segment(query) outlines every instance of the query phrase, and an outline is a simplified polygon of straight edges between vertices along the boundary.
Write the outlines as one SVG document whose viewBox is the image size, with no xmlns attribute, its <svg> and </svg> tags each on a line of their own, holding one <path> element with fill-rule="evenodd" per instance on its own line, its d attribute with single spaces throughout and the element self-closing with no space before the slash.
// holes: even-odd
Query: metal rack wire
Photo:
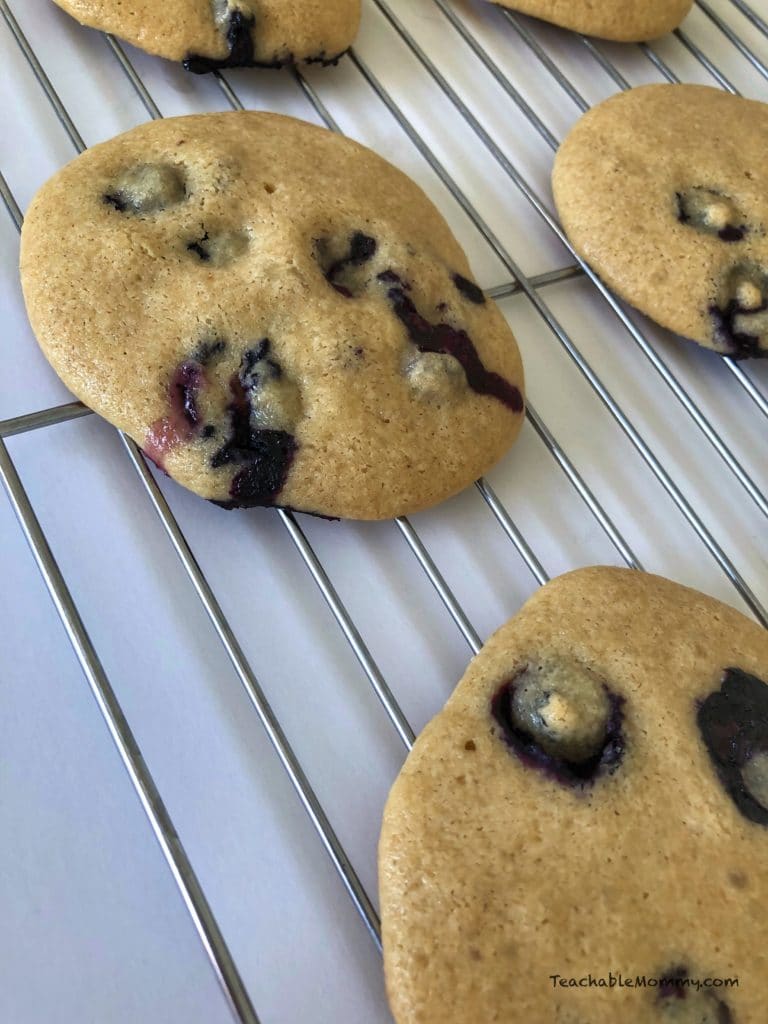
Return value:
<svg viewBox="0 0 768 1024">
<path fill-rule="evenodd" d="M 548 287 L 578 277 L 586 279 L 715 453 L 725 470 L 764 517 L 768 515 L 768 497 L 660 353 L 657 345 L 572 249 L 547 204 L 485 124 L 483 114 L 473 111 L 386 0 L 369 1 L 541 220 L 542 231 L 550 232 L 571 253 L 574 263 L 537 276 L 527 276 L 507 246 L 486 221 L 389 92 L 357 52 L 348 55 L 363 88 L 368 88 L 428 163 L 509 274 L 509 281 L 488 291 L 496 299 L 521 294 L 574 365 L 757 620 L 768 627 L 768 612 L 665 464 L 566 330 L 543 295 Z M 235 1018 L 246 1024 L 259 1020 L 224 938 L 125 717 L 5 444 L 5 439 L 90 414 L 80 403 L 73 402 L 0 421 L 0 475 L 39 569 Z M 296 793 L 373 943 L 380 948 L 379 921 L 374 907 L 258 681 L 242 647 L 177 520 L 135 443 L 122 435 L 124 449 Z M 323 564 L 293 512 L 277 510 L 282 523 L 406 750 L 413 743 L 414 731 Z M 641 568 L 637 554 L 537 410 L 529 405 L 526 418 L 542 445 L 627 566 Z M 467 48 L 544 142 L 554 151 L 559 140 L 447 0 L 429 0 L 455 33 L 457 44 Z M 482 639 L 412 523 L 403 517 L 395 525 L 473 654 L 479 650 Z M 0 13 L 77 153 L 85 149 L 84 141 L 6 0 L 0 0 Z M 529 20 L 505 10 L 504 20 L 557 87 L 580 112 L 589 108 L 587 100 L 539 42 Z M 476 485 L 490 512 L 539 585 L 549 578 L 539 557 L 489 483 L 481 479 Z M 767 66 L 707 0 L 696 0 L 700 11 L 760 76 L 768 81 Z M 121 43 L 107 35 L 108 46 L 151 119 L 163 115 Z M 723 363 L 743 394 L 761 416 L 768 416 L 768 399 L 752 371 L 726 358 Z M 676 38 L 721 88 L 738 92 L 727 76 L 683 30 L 676 30 Z M 620 90 L 630 86 L 603 48 L 587 38 L 574 37 Z M 297 85 L 328 129 L 341 130 L 309 80 L 300 71 L 292 71 Z M 768 25 L 745 0 L 722 0 L 721 6 L 732 6 L 768 39 Z M 641 51 L 664 80 L 679 80 L 655 47 L 642 44 Z M 0 192 L 15 226 L 20 230 L 23 215 L 5 179 L 0 173 Z M 244 108 L 227 75 L 216 73 L 217 84 L 231 109 Z"/>
</svg>

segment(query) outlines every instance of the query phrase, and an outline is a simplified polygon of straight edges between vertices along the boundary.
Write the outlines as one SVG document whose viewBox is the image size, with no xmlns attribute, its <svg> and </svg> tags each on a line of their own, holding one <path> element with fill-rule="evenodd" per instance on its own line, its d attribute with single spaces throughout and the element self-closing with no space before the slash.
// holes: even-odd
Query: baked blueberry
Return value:
<svg viewBox="0 0 768 1024">
<path fill-rule="evenodd" d="M 498 690 L 491 701 L 491 714 L 501 729 L 502 736 L 519 758 L 528 766 L 538 768 L 565 785 L 578 786 L 588 784 L 600 776 L 615 771 L 624 755 L 625 743 L 622 732 L 624 698 L 616 694 L 591 670 L 572 659 L 548 657 L 528 664 Z"/>
<path fill-rule="evenodd" d="M 494 372 L 486 370 L 472 341 L 466 331 L 444 322 L 432 323 L 420 314 L 411 298 L 407 294 L 407 287 L 393 271 L 389 270 L 379 275 L 378 279 L 388 285 L 387 296 L 395 314 L 405 327 L 412 343 L 423 353 L 438 353 L 453 357 L 463 368 L 468 385 L 477 393 L 494 397 L 513 411 L 520 412 L 523 408 L 523 400 L 519 389 Z"/>
<path fill-rule="evenodd" d="M 212 234 L 206 231 L 200 238 L 187 243 L 186 249 L 195 255 L 202 261 L 215 267 L 222 266 L 243 255 L 248 248 L 249 240 L 247 233 L 238 230 L 230 231 L 227 230 Z"/>
<path fill-rule="evenodd" d="M 724 277 L 717 303 L 710 306 L 710 314 L 713 320 L 715 336 L 723 347 L 736 359 L 752 357 L 768 357 L 768 272 L 760 265 L 747 261 L 743 261 L 730 268 Z"/>
<path fill-rule="evenodd" d="M 706 976 L 694 978 L 686 966 L 678 965 L 659 972 L 660 983 L 655 1001 L 663 1022 L 667 1024 L 736 1024 L 727 1003 L 710 988 L 701 988 L 701 984 L 706 981 Z"/>
<path fill-rule="evenodd" d="M 724 194 L 715 190 L 699 187 L 695 187 L 683 192 L 676 192 L 679 221 L 703 233 L 716 236 L 722 241 L 731 242 L 741 241 L 747 233 L 745 219 L 739 211 L 735 202 Z"/>
<path fill-rule="evenodd" d="M 347 248 L 343 255 L 338 254 L 340 246 L 338 240 L 325 238 L 316 241 L 316 249 L 321 267 L 327 280 L 339 293 L 349 298 L 360 293 L 369 281 L 366 275 L 360 275 L 357 271 L 372 259 L 376 252 L 377 246 L 376 239 L 357 230 L 350 237 Z"/>
<path fill-rule="evenodd" d="M 744 816 L 757 824 L 768 826 L 768 687 L 762 680 L 738 668 L 732 667 L 725 670 L 719 688 L 700 702 L 697 712 L 697 720 L 700 733 L 723 787 Z"/>
<path fill-rule="evenodd" d="M 136 214 L 150 214 L 160 212 L 183 201 L 186 197 L 184 175 L 180 168 L 170 164 L 156 163 L 134 165 L 123 172 L 104 195 L 104 201 L 119 211 Z"/>
<path fill-rule="evenodd" d="M 478 305 L 484 304 L 486 300 L 483 292 L 476 283 L 457 273 L 452 275 L 453 283 L 459 292 L 470 301 Z"/>
</svg>

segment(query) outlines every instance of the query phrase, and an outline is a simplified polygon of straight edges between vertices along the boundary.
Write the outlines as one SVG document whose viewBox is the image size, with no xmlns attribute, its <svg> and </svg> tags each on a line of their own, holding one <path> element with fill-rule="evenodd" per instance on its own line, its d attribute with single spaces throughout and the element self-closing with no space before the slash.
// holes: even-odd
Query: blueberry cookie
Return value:
<svg viewBox="0 0 768 1024">
<path fill-rule="evenodd" d="M 380 885 L 387 989 L 397 1024 L 764 1024 L 768 969 L 768 632 L 712 598 L 657 577 L 630 570 L 590 568 L 567 574 L 544 587 L 482 648 L 445 708 L 420 736 L 388 798 L 380 845 Z"/>
<path fill-rule="evenodd" d="M 206 73 L 215 69 L 245 66 L 277 67 L 302 62 L 335 63 L 351 44 L 357 32 L 360 18 L 360 0 L 167 0 L 161 3 L 144 0 L 124 3 L 119 0 L 54 0 L 57 4 L 84 25 L 114 34 L 151 54 L 182 62 L 193 73 Z"/>
<path fill-rule="evenodd" d="M 714 88 L 690 85 L 652 85 L 622 93 L 595 107 L 579 121 L 558 151 L 553 172 L 554 196 L 563 225 L 575 249 L 617 294 L 664 327 L 706 347 L 735 358 L 768 356 L 768 105 L 736 97 Z"/>
<path fill-rule="evenodd" d="M 681 23 L 690 10 L 693 0 L 495 0 L 503 6 L 539 18 L 565 28 L 605 39 L 629 42 L 638 42 L 656 38 L 670 32 Z"/>
<path fill-rule="evenodd" d="M 283 116 L 250 111 L 165 119 L 143 125 L 85 153 L 54 176 L 34 198 L 24 224 L 21 255 L 22 282 L 30 321 L 49 362 L 76 396 L 132 437 L 167 474 L 205 498 L 232 505 L 278 504 L 329 516 L 380 519 L 421 509 L 461 490 L 493 465 L 511 445 L 523 421 L 522 366 L 514 338 L 501 313 L 471 279 L 466 257 L 435 207 L 409 178 L 369 150 L 332 132 Z"/>
</svg>

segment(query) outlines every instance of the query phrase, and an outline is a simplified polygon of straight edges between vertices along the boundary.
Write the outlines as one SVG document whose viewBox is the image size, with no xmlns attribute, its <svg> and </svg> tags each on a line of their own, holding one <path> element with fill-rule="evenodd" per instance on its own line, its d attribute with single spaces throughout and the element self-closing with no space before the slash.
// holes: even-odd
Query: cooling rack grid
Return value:
<svg viewBox="0 0 768 1024">
<path fill-rule="evenodd" d="M 768 28 L 764 0 L 699 0 L 681 30 L 649 47 L 596 43 L 479 2 L 366 0 L 360 40 L 338 68 L 295 72 L 234 72 L 201 79 L 78 26 L 45 0 L 2 1 L 5 96 L 1 188 L 7 211 L 1 242 L 6 284 L 5 378 L 0 395 L 0 470 L 11 504 L 2 510 L 4 718 L 0 731 L 0 878 L 6 922 L 0 937 L 0 1020 L 15 1024 L 81 1021 L 385 1021 L 375 883 L 375 845 L 383 800 L 415 732 L 438 710 L 483 639 L 552 574 L 597 561 L 647 568 L 710 592 L 767 624 L 768 367 L 723 360 L 671 338 L 616 301 L 570 251 L 552 212 L 548 180 L 553 150 L 580 112 L 611 93 L 647 81 L 698 81 L 768 100 Z M 39 183 L 77 151 L 150 117 L 244 106 L 280 110 L 350 134 L 386 155 L 422 184 L 446 215 L 484 285 L 508 316 L 524 353 L 530 405 L 521 441 L 486 481 L 432 512 L 386 524 L 329 524 L 278 510 L 225 514 L 153 475 L 134 444 L 70 400 L 38 354 L 25 320 L 14 269 L 23 209 Z M 26 537 L 56 612 L 30 567 Z M 109 735 L 140 803 L 132 799 Z M 89 702 L 77 665 L 97 701 Z"/>
</svg>

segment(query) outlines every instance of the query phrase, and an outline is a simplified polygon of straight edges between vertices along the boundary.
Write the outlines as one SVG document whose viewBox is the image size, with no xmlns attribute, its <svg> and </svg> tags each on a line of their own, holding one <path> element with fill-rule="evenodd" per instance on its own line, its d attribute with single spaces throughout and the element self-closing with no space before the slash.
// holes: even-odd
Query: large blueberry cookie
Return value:
<svg viewBox="0 0 768 1024">
<path fill-rule="evenodd" d="M 680 24 L 690 10 L 693 0 L 494 0 L 503 6 L 582 33 L 616 41 L 637 42 L 656 38 L 669 32 Z"/>
<path fill-rule="evenodd" d="M 83 24 L 112 33 L 150 53 L 183 63 L 188 70 L 201 74 L 220 68 L 243 66 L 277 67 L 302 62 L 334 63 L 350 46 L 357 32 L 360 18 L 360 0 L 167 0 L 160 2 L 137 0 L 127 3 L 116 0 L 54 0 L 58 5 Z"/>
<path fill-rule="evenodd" d="M 278 504 L 330 516 L 374 519 L 415 511 L 455 494 L 492 466 L 512 444 L 523 420 L 522 367 L 514 337 L 498 309 L 471 279 L 466 257 L 437 210 L 411 180 L 374 153 L 351 140 L 291 118 L 265 113 L 245 112 L 184 117 L 148 123 L 86 152 L 54 176 L 38 193 L 28 211 L 22 237 L 21 276 L 30 321 L 49 362 L 76 396 L 127 433 L 173 478 L 204 497 L 230 505 Z"/>
<path fill-rule="evenodd" d="M 579 121 L 558 151 L 553 172 L 554 196 L 564 227 L 575 249 L 621 297 L 663 326 L 706 347 L 735 358 L 768 356 L 768 105 L 736 97 L 717 89 L 690 85 L 652 85 L 622 93 L 595 107 Z"/>
<path fill-rule="evenodd" d="M 593 568 L 567 574 L 544 587 L 483 647 L 444 709 L 418 739 L 387 800 L 380 846 L 380 887 L 387 990 L 398 1024 L 765 1024 L 768 977 L 768 655 L 768 633 L 736 611 L 706 596 L 661 578 L 629 570 Z"/>
</svg>

